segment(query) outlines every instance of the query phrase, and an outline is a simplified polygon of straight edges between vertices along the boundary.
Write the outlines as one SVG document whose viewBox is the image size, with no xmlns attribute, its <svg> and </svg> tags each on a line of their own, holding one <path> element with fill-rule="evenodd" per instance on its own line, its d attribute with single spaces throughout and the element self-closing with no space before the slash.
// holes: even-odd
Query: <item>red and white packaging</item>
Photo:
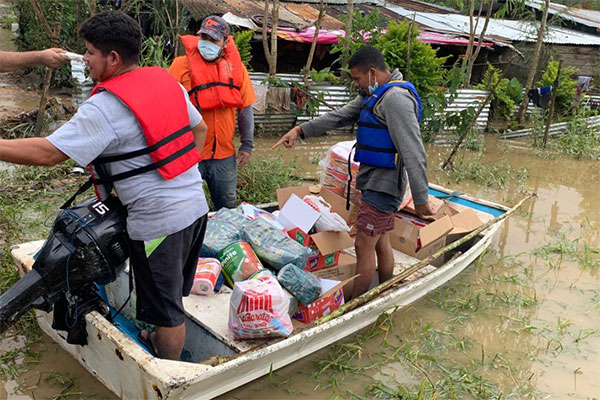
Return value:
<svg viewBox="0 0 600 400">
<path fill-rule="evenodd" d="M 221 272 L 221 264 L 217 259 L 211 258 L 198 258 L 197 266 L 191 293 L 199 295 L 208 295 L 213 293 L 218 277 Z"/>
<path fill-rule="evenodd" d="M 293 328 L 290 316 L 288 312 L 290 300 L 277 280 L 271 276 L 265 276 L 258 279 L 251 279 L 235 283 L 230 300 L 230 308 L 228 326 L 236 339 L 255 339 L 273 337 L 287 337 L 292 333 Z"/>
</svg>

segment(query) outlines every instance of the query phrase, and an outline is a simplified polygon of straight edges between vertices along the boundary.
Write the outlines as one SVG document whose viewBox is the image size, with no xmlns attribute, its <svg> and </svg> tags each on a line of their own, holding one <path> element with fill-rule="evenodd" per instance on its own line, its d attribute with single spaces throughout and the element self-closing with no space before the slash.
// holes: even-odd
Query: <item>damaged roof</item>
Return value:
<svg viewBox="0 0 600 400">
<path fill-rule="evenodd" d="M 557 15 L 564 19 L 586 26 L 598 29 L 600 28 L 600 11 L 571 7 L 561 4 L 550 2 L 548 13 L 552 15 Z M 543 9 L 544 1 L 540 0 L 527 0 L 526 3 L 527 6 L 541 11 Z"/>
<path fill-rule="evenodd" d="M 258 26 L 262 26 L 263 22 L 265 2 L 257 0 L 183 0 L 182 3 L 188 10 L 195 19 L 201 19 L 211 14 L 224 14 L 228 12 L 238 16 L 250 19 Z M 286 28 L 292 28 L 298 30 L 314 25 L 319 13 L 319 4 L 313 5 L 306 1 L 300 2 L 285 2 L 281 1 L 279 7 L 279 19 L 278 26 Z M 344 23 L 332 16 L 326 13 L 321 23 L 321 29 L 332 30 L 344 28 Z M 330 0 L 327 3 L 338 4 Z M 368 3 L 375 3 L 372 0 Z"/>
<path fill-rule="evenodd" d="M 408 19 L 414 18 L 417 23 L 426 30 L 437 32 L 455 34 L 465 36 L 469 35 L 469 15 L 428 13 L 411 11 L 398 6 L 387 6 L 386 8 Z M 513 42 L 536 42 L 539 21 L 520 21 L 497 19 L 490 19 L 484 38 L 501 45 L 508 45 Z M 544 38 L 544 43 L 564 45 L 583 45 L 600 46 L 600 36 L 593 35 L 570 29 L 554 26 L 548 26 L 548 31 Z M 476 31 L 478 35 L 482 31 L 483 24 L 479 24 Z"/>
</svg>

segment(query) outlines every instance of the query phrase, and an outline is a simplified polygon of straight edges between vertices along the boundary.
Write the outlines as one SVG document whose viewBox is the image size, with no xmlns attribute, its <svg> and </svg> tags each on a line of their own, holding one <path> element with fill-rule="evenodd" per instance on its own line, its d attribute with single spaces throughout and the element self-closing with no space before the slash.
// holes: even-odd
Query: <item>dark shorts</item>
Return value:
<svg viewBox="0 0 600 400">
<path fill-rule="evenodd" d="M 142 321 L 162 327 L 173 327 L 181 325 L 185 320 L 182 297 L 189 295 L 195 274 L 198 257 L 204 236 L 208 216 L 204 215 L 188 227 L 176 233 L 150 241 L 142 241 L 130 240 L 130 262 L 133 268 L 136 288 L 136 318 Z"/>
<path fill-rule="evenodd" d="M 365 190 L 362 194 L 356 226 L 357 230 L 366 233 L 371 236 L 378 236 L 394 229 L 395 218 L 394 214 L 402 200 L 385 193 L 369 190 Z"/>
</svg>

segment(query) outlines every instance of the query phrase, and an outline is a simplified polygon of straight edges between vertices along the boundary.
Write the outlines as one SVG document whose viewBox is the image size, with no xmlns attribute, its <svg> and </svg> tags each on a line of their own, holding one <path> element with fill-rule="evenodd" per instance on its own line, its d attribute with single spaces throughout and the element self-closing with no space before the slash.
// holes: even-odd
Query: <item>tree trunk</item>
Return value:
<svg viewBox="0 0 600 400">
<path fill-rule="evenodd" d="M 494 0 L 490 0 L 490 4 L 489 4 L 484 25 L 481 32 L 478 36 L 478 43 L 475 52 L 470 57 L 468 64 L 466 80 L 467 87 L 470 83 L 473 69 L 477 58 L 480 52 L 485 36 L 491 15 L 494 4 Z M 479 21 L 479 15 L 478 17 L 478 23 Z"/>
<path fill-rule="evenodd" d="M 341 71 L 342 69 L 342 76 L 345 81 L 349 80 L 349 74 L 347 73 L 349 60 L 350 56 L 349 51 L 349 45 L 352 38 L 353 14 L 353 0 L 348 0 L 347 5 L 347 16 L 345 26 L 345 37 L 343 53 Z"/>
<path fill-rule="evenodd" d="M 549 6 L 549 0 L 545 0 L 542 18 L 538 32 L 537 40 L 536 44 L 530 65 L 530 68 L 526 83 L 524 96 L 520 106 L 518 120 L 522 126 L 525 122 L 525 114 L 529 100 L 528 95 L 528 91 L 533 88 L 534 79 L 538 66 L 546 28 Z"/>
<path fill-rule="evenodd" d="M 96 1 L 98 0 L 90 0 L 90 17 L 94 16 L 96 13 Z"/>
<path fill-rule="evenodd" d="M 469 30 L 470 28 L 469 36 L 469 40 L 462 62 L 462 71 L 465 71 L 471 56 L 473 46 L 476 27 L 473 23 L 474 8 L 475 6 L 474 0 L 469 0 Z M 462 86 L 467 87 L 469 82 L 465 81 Z"/>
<path fill-rule="evenodd" d="M 269 66 L 271 62 L 271 54 L 269 49 L 267 31 L 269 16 L 269 0 L 265 0 L 264 3 L 263 24 L 262 29 L 262 41 L 265 58 Z"/>
<path fill-rule="evenodd" d="M 406 69 L 406 73 L 404 79 L 408 81 L 410 81 L 411 60 L 411 56 L 413 40 L 413 29 L 415 24 L 416 12 L 413 14 L 413 18 L 410 23 L 408 34 L 407 54 Z"/>
<path fill-rule="evenodd" d="M 312 42 L 305 68 L 304 77 L 304 82 L 306 86 L 308 79 L 308 74 L 309 74 L 316 47 L 322 19 L 325 13 L 325 7 L 324 0 L 321 0 L 320 4 L 320 8 L 318 17 L 315 23 L 315 31 Z"/>
<path fill-rule="evenodd" d="M 549 129 L 552 122 L 555 106 L 556 99 L 558 88 L 562 64 L 562 60 L 559 61 L 556 78 L 555 79 L 552 90 L 551 101 L 546 123 L 543 139 L 543 147 L 545 148 L 547 144 L 547 141 L 549 133 Z"/>
<path fill-rule="evenodd" d="M 274 77 L 276 73 L 277 61 L 277 36 L 279 13 L 279 0 L 273 0 L 271 31 L 271 47 L 269 67 L 269 77 Z"/>
</svg>

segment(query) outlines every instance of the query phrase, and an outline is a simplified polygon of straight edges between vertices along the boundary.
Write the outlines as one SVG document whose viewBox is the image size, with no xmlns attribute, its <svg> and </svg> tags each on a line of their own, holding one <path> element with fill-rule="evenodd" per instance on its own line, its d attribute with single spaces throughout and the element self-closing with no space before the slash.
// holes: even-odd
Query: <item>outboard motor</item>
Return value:
<svg viewBox="0 0 600 400">
<path fill-rule="evenodd" d="M 53 328 L 68 331 L 67 341 L 72 344 L 87 345 L 87 333 L 85 327 L 85 314 L 91 311 L 97 311 L 106 316 L 110 313 L 108 307 L 97 293 L 96 284 L 103 285 L 114 281 L 128 254 L 128 247 L 126 229 L 126 209 L 115 196 L 103 202 L 95 198 L 86 199 L 77 205 L 60 211 L 54 222 L 51 233 L 40 250 L 36 255 L 32 270 L 0 296 L 0 334 L 32 308 L 43 310 L 49 312 L 54 308 Z"/>
</svg>

